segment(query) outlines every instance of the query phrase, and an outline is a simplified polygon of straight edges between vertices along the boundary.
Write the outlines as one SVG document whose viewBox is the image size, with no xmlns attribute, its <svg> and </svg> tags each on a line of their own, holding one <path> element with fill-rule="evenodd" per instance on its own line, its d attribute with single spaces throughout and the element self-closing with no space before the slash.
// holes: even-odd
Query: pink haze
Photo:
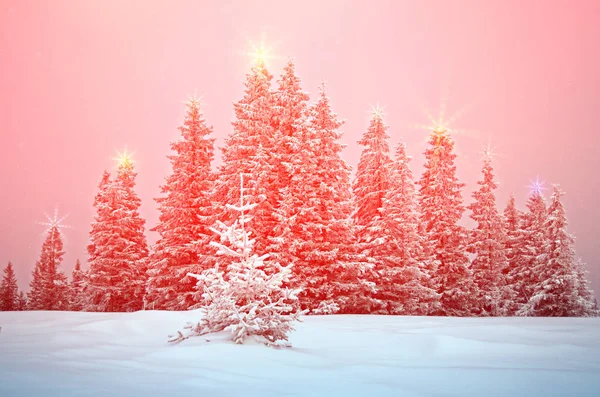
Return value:
<svg viewBox="0 0 600 397">
<path fill-rule="evenodd" d="M 195 92 L 203 97 L 205 117 L 214 127 L 218 147 L 231 131 L 232 103 L 241 97 L 250 59 L 240 54 L 249 50 L 247 40 L 258 42 L 262 33 L 280 57 L 267 66 L 277 78 L 287 57 L 293 57 L 305 90 L 315 99 L 318 85 L 324 80 L 333 108 L 344 120 L 345 159 L 355 168 L 361 151 L 357 142 L 368 125 L 370 107 L 380 104 L 384 109 L 392 146 L 405 139 L 417 178 L 421 173 L 428 132 L 410 126 L 427 123 L 421 103 L 437 115 L 442 102 L 447 104 L 446 115 L 469 108 L 452 126 L 467 131 L 457 136 L 459 178 L 468 184 L 463 194 L 468 204 L 481 171 L 480 150 L 489 140 L 499 154 L 494 165 L 499 182 L 498 205 L 503 209 L 512 191 L 523 209 L 530 181 L 536 177 L 562 186 L 571 232 L 577 236 L 577 253 L 588 263 L 596 292 L 600 291 L 600 263 L 597 258 L 600 229 L 599 185 L 596 174 L 600 168 L 596 114 L 600 108 L 600 58 L 597 47 L 600 34 L 600 3 L 593 1 L 566 2 L 473 1 L 437 2 L 307 0 L 303 1 L 38 1 L 4 0 L 0 6 L 0 170 L 0 267 L 12 260 L 22 289 L 27 287 L 42 244 L 44 227 L 37 224 L 58 205 L 60 213 L 68 213 L 63 269 L 70 273 L 78 257 L 85 263 L 93 200 L 104 169 L 115 170 L 115 153 L 127 145 L 137 160 L 137 190 L 143 202 L 141 210 L 149 228 L 155 226 L 159 215 L 153 200 L 169 171 L 169 143 L 178 137 L 185 110 L 184 101 Z M 156 239 L 155 233 L 147 232 L 150 243 Z"/>
</svg>

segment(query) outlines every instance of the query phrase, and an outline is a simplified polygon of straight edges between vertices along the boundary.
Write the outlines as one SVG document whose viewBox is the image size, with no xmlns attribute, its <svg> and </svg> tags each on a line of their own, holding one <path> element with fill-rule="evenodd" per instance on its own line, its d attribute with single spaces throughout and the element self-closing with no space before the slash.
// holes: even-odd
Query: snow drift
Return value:
<svg viewBox="0 0 600 397">
<path fill-rule="evenodd" d="M 289 337 L 293 347 L 288 349 L 275 349 L 254 343 L 236 346 L 225 334 L 209 335 L 190 339 L 175 345 L 167 343 L 167 335 L 179 329 L 184 322 L 198 320 L 198 311 L 180 312 L 143 311 L 131 313 L 0 312 L 0 397 L 108 396 L 112 397 L 217 396 L 460 396 L 528 396 L 600 396 L 600 318 L 457 318 L 378 316 L 308 316 Z"/>
</svg>

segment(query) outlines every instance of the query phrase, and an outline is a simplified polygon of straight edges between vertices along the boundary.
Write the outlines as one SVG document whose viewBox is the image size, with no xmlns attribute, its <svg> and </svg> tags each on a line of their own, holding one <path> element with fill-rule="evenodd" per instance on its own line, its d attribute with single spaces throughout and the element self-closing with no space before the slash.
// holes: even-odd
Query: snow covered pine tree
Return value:
<svg viewBox="0 0 600 397">
<path fill-rule="evenodd" d="M 159 224 L 152 230 L 158 232 L 160 236 L 149 259 L 149 277 L 145 299 L 147 308 L 159 310 L 187 310 L 197 303 L 193 299 L 195 280 L 185 276 L 189 273 L 199 273 L 215 266 L 214 249 L 208 243 L 215 238 L 208 228 L 214 223 L 214 208 L 211 197 L 214 183 L 214 176 L 210 169 L 214 154 L 214 138 L 209 137 L 212 133 L 212 127 L 208 126 L 202 114 L 199 101 L 193 98 L 188 102 L 183 126 L 179 127 L 181 138 L 170 145 L 175 154 L 168 156 L 172 167 L 172 174 L 167 177 L 166 184 L 160 188 L 164 196 L 156 199 L 159 205 Z"/>
<path fill-rule="evenodd" d="M 303 312 L 298 309 L 297 298 L 298 290 L 282 288 L 282 284 L 290 282 L 291 265 L 283 267 L 276 263 L 269 265 L 269 270 L 276 270 L 267 274 L 264 270 L 264 261 L 268 258 L 268 254 L 260 256 L 251 252 L 255 240 L 249 239 L 250 233 L 246 231 L 246 225 L 249 220 L 244 214 L 252 209 L 257 204 L 244 204 L 243 187 L 243 178 L 241 178 L 240 207 L 228 204 L 228 209 L 240 213 L 239 218 L 230 226 L 225 226 L 222 222 L 218 222 L 219 230 L 211 229 L 220 236 L 221 243 L 211 242 L 218 250 L 216 255 L 226 255 L 235 259 L 229 264 L 226 275 L 217 266 L 200 274 L 188 274 L 198 280 L 197 287 L 204 305 L 200 321 L 196 325 L 188 324 L 185 328 L 187 330 L 185 335 L 180 331 L 175 335 L 170 336 L 169 342 L 179 342 L 193 336 L 199 336 L 222 331 L 230 331 L 232 340 L 238 344 L 242 344 L 250 337 L 269 346 L 282 347 L 289 347 L 288 334 L 294 329 L 293 324 Z"/>
<path fill-rule="evenodd" d="M 560 200 L 563 192 L 555 185 L 554 190 L 543 227 L 547 237 L 540 256 L 532 270 L 537 280 L 531 289 L 532 293 L 527 303 L 518 311 L 516 315 L 551 317 L 571 317 L 592 314 L 587 312 L 592 305 L 585 299 L 581 299 L 579 287 L 580 279 L 577 262 L 575 258 L 574 239 L 566 230 L 567 222 L 565 210 Z"/>
<path fill-rule="evenodd" d="M 506 242 L 507 238 L 504 220 L 497 210 L 494 191 L 497 187 L 493 172 L 491 151 L 488 146 L 484 152 L 482 173 L 483 180 L 478 181 L 479 189 L 473 193 L 475 201 L 467 207 L 472 211 L 471 217 L 476 223 L 475 229 L 471 231 L 468 251 L 475 255 L 471 265 L 474 282 L 477 288 L 477 304 L 478 314 L 482 316 L 497 316 L 504 315 L 507 311 L 508 303 L 504 301 L 505 283 L 504 269 L 508 266 L 506 254 Z"/>
<path fill-rule="evenodd" d="M 11 262 L 9 260 L 8 264 L 4 270 L 4 275 L 0 284 L 0 311 L 14 311 L 18 310 L 19 300 L 17 281 L 13 267 Z"/>
<path fill-rule="evenodd" d="M 420 187 L 421 225 L 424 234 L 429 240 L 434 256 L 439 262 L 433 278 L 440 294 L 441 310 L 435 314 L 447 316 L 470 316 L 474 314 L 477 302 L 475 285 L 473 281 L 472 272 L 469 267 L 469 259 L 465 252 L 467 241 L 465 228 L 458 223 L 464 211 L 461 189 L 465 185 L 459 181 L 456 175 L 454 141 L 445 127 L 440 126 L 431 133 L 429 142 L 430 146 L 425 152 L 426 161 L 425 170 L 419 183 Z"/>
<path fill-rule="evenodd" d="M 64 310 L 68 309 L 68 285 L 67 278 L 60 268 L 64 255 L 62 238 L 58 226 L 54 225 L 49 230 L 46 238 L 42 246 L 42 251 L 40 257 L 33 271 L 33 278 L 30 284 L 30 289 L 27 302 L 29 310 Z"/>
<path fill-rule="evenodd" d="M 94 201 L 94 206 L 97 212 L 90 233 L 90 242 L 88 246 L 89 266 L 87 281 L 84 290 L 86 302 L 83 311 L 118 312 L 136 311 L 143 309 L 143 296 L 146 280 L 146 265 L 148 249 L 144 232 L 145 220 L 140 217 L 139 212 L 141 201 L 134 190 L 136 174 L 132 158 L 126 152 L 121 155 L 116 179 L 111 180 L 109 174 L 105 171 Z"/>
</svg>

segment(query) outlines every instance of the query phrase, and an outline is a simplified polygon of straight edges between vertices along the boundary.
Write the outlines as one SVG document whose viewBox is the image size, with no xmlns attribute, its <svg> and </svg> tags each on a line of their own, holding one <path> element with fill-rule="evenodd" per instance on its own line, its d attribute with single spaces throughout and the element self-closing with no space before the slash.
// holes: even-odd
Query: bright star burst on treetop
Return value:
<svg viewBox="0 0 600 397">
<path fill-rule="evenodd" d="M 371 106 L 371 114 L 373 118 L 378 119 L 382 119 L 385 113 L 383 108 L 378 104 L 374 106 Z"/>
<path fill-rule="evenodd" d="M 44 211 L 44 215 L 47 221 L 43 222 L 38 221 L 37 224 L 48 227 L 43 233 L 47 234 L 56 228 L 60 233 L 61 229 L 71 228 L 72 227 L 64 224 L 63 225 L 63 221 L 70 215 L 68 214 L 61 217 L 58 216 L 58 206 L 55 206 L 53 217 L 51 217 Z"/>
<path fill-rule="evenodd" d="M 531 185 L 527 186 L 527 187 L 531 189 L 531 194 L 534 195 L 542 195 L 544 190 L 548 189 L 544 187 L 544 182 L 539 180 L 539 176 L 537 176 L 535 181 L 531 181 Z"/>
<path fill-rule="evenodd" d="M 450 126 L 466 113 L 470 106 L 463 107 L 448 118 L 446 118 L 447 98 L 446 96 L 442 96 L 440 103 L 440 108 L 438 117 L 434 117 L 431 111 L 425 106 L 421 104 L 421 109 L 431 124 L 413 124 L 409 126 L 412 128 L 425 130 L 430 134 L 434 134 L 438 139 L 447 134 L 451 134 L 455 135 L 462 134 L 468 134 L 467 130 L 459 130 Z"/>
<path fill-rule="evenodd" d="M 252 61 L 252 66 L 264 67 L 269 61 L 280 58 L 274 54 L 274 49 L 277 43 L 270 45 L 269 46 L 266 42 L 264 31 L 262 31 L 260 43 L 257 43 L 251 40 L 247 39 L 246 40 L 251 50 L 243 52 L 243 55 L 250 57 Z"/>
<path fill-rule="evenodd" d="M 117 156 L 112 159 L 116 161 L 119 168 L 132 168 L 134 164 L 133 155 L 135 153 L 130 153 L 127 151 L 127 147 L 126 146 L 123 152 L 117 152 Z"/>
<path fill-rule="evenodd" d="M 201 101 L 203 96 L 198 96 L 195 91 L 193 94 L 188 96 L 188 100 L 187 101 L 183 101 L 184 104 L 188 106 L 192 106 L 199 107 L 205 104 Z"/>
<path fill-rule="evenodd" d="M 481 152 L 482 158 L 482 160 L 487 161 L 489 161 L 496 157 L 504 157 L 496 152 L 496 147 L 492 147 L 490 143 L 488 141 L 488 144 L 484 145 Z"/>
</svg>

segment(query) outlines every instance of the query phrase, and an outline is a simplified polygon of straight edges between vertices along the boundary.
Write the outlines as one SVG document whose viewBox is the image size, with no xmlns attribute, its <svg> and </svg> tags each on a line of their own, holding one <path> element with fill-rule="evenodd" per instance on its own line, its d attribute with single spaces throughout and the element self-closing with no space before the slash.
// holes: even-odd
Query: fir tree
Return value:
<svg viewBox="0 0 600 397">
<path fill-rule="evenodd" d="M 598 303 L 593 291 L 590 286 L 587 277 L 588 272 L 586 271 L 585 266 L 580 258 L 575 261 L 575 269 L 577 277 L 577 283 L 579 311 L 576 315 L 586 317 L 595 317 L 600 316 L 600 311 L 598 307 Z"/>
<path fill-rule="evenodd" d="M 456 176 L 456 167 L 454 163 L 456 156 L 453 152 L 454 141 L 444 128 L 437 128 L 430 136 L 430 147 L 425 151 L 426 161 L 424 174 L 419 182 L 420 188 L 421 226 L 431 245 L 433 258 L 437 260 L 438 266 L 434 274 L 434 280 L 438 291 L 441 295 L 441 311 L 437 314 L 452 316 L 465 316 L 472 315 L 476 305 L 475 290 L 469 265 L 469 260 L 465 253 L 466 245 L 466 230 L 458 224 L 464 211 L 461 189 L 465 185 L 459 182 Z"/>
<path fill-rule="evenodd" d="M 273 140 L 272 158 L 276 180 L 274 184 L 277 189 L 277 195 L 273 195 L 273 199 L 281 199 L 279 190 L 289 186 L 292 169 L 293 158 L 301 148 L 299 144 L 301 130 L 305 127 L 309 95 L 302 90 L 300 78 L 296 75 L 294 62 L 290 60 L 285 66 L 283 73 L 278 81 L 279 86 L 277 90 L 272 93 L 274 103 L 272 124 L 276 129 L 275 136 Z M 277 202 L 273 202 L 272 207 L 277 208 Z"/>
<path fill-rule="evenodd" d="M 476 227 L 472 232 L 470 238 L 469 251 L 475 255 L 471 265 L 474 282 L 477 288 L 480 312 L 481 315 L 499 316 L 505 314 L 505 281 L 503 272 L 507 265 L 505 246 L 507 238 L 503 220 L 496 207 L 494 191 L 497 187 L 494 178 L 493 168 L 491 162 L 491 155 L 486 151 L 482 171 L 484 180 L 478 181 L 480 188 L 472 194 L 475 201 L 468 207 L 472 212 L 471 217 L 476 223 Z"/>
<path fill-rule="evenodd" d="M 385 231 L 374 228 L 374 223 L 381 215 L 381 211 L 385 194 L 390 189 L 390 171 L 391 161 L 389 157 L 389 147 L 387 141 L 390 137 L 387 133 L 388 126 L 384 124 L 380 112 L 375 111 L 366 132 L 358 143 L 364 147 L 358 165 L 356 176 L 353 185 L 353 190 L 356 203 L 356 210 L 354 214 L 354 219 L 356 223 L 359 243 L 372 243 L 381 238 Z"/>
<path fill-rule="evenodd" d="M 289 195 L 294 188 L 290 186 L 292 182 L 293 174 L 299 165 L 298 161 L 306 155 L 306 147 L 303 146 L 307 116 L 307 102 L 310 96 L 302 90 L 300 78 L 296 75 L 294 63 L 290 60 L 284 68 L 283 73 L 278 81 L 279 86 L 277 90 L 272 93 L 273 105 L 272 125 L 276 128 L 271 157 L 274 161 L 273 168 L 272 185 L 275 191 L 270 196 L 271 202 L 270 207 L 274 209 L 274 217 L 276 224 L 273 229 L 274 233 L 268 235 L 267 251 L 273 252 L 272 259 L 281 263 L 289 263 L 293 258 L 288 249 L 281 247 L 282 237 L 282 231 L 289 227 L 289 218 L 291 213 L 287 207 L 291 204 Z"/>
<path fill-rule="evenodd" d="M 439 311 L 439 296 L 436 292 L 429 273 L 431 259 L 427 257 L 423 245 L 428 242 L 419 235 L 419 222 L 418 201 L 414 179 L 409 163 L 411 159 L 406 153 L 405 143 L 400 143 L 397 147 L 390 174 L 390 186 L 384 196 L 381 211 L 381 215 L 374 224 L 375 229 L 383 231 L 380 241 L 378 250 L 378 262 L 380 263 L 377 298 L 383 303 L 382 313 L 391 314 L 414 315 L 425 315 Z"/>
<path fill-rule="evenodd" d="M 245 229 L 249 221 L 244 213 L 253 210 L 254 204 L 244 204 L 243 181 L 239 206 L 228 205 L 229 209 L 240 213 L 239 219 L 229 228 L 221 222 L 217 223 L 221 230 L 212 229 L 221 237 L 221 243 L 211 242 L 218 250 L 218 254 L 233 257 L 234 261 L 229 264 L 227 275 L 220 271 L 217 264 L 214 269 L 204 271 L 201 275 L 189 274 L 198 280 L 199 291 L 202 295 L 203 313 L 201 320 L 195 325 L 188 324 L 189 333 L 185 336 L 179 331 L 177 336 L 171 337 L 171 342 L 184 340 L 191 336 L 204 335 L 225 330 L 231 332 L 231 339 L 236 343 L 241 344 L 251 336 L 268 345 L 281 346 L 289 346 L 288 335 L 293 329 L 294 322 L 298 321 L 302 312 L 296 309 L 297 291 L 281 287 L 288 281 L 291 274 L 291 265 L 283 267 L 278 264 L 270 267 L 276 270 L 268 275 L 264 270 L 264 262 L 269 255 L 259 256 L 253 253 L 254 240 L 249 239 L 249 233 Z"/>
<path fill-rule="evenodd" d="M 518 299 L 519 293 L 517 283 L 519 279 L 515 278 L 521 265 L 522 255 L 524 248 L 524 235 L 521 226 L 523 215 L 516 207 L 514 195 L 511 195 L 503 214 L 505 236 L 506 234 L 505 247 L 507 265 L 503 270 L 503 275 L 506 282 L 503 293 L 504 299 L 504 315 L 514 315 L 519 308 L 519 303 Z"/>
<path fill-rule="evenodd" d="M 28 310 L 67 310 L 69 302 L 67 278 L 60 269 L 64 253 L 61 235 L 58 226 L 52 226 L 49 230 L 42 246 L 42 251 L 40 257 L 33 271 L 33 279 L 30 284 L 30 291 L 28 297 Z"/>
<path fill-rule="evenodd" d="M 301 307 L 317 314 L 338 313 L 364 313 L 372 310 L 373 304 L 371 296 L 375 285 L 363 277 L 372 270 L 365 258 L 356 252 L 352 221 L 352 200 L 350 180 L 350 167 L 339 157 L 344 145 L 339 144 L 341 122 L 332 111 L 327 97 L 323 88 L 317 102 L 309 108 L 306 124 L 297 133 L 295 142 L 297 146 L 290 161 L 290 184 L 283 191 L 283 197 L 279 208 L 276 213 L 280 222 L 275 234 L 277 238 L 272 246 L 272 252 L 286 252 L 274 256 L 279 260 L 283 258 L 294 263 L 291 286 L 301 289 L 299 296 Z"/>
<path fill-rule="evenodd" d="M 529 301 L 533 294 L 535 286 L 539 280 L 538 276 L 533 269 L 537 268 L 543 260 L 544 248 L 546 244 L 547 236 L 544 224 L 547 218 L 546 205 L 540 188 L 534 188 L 528 199 L 527 204 L 528 211 L 523 214 L 520 226 L 520 235 L 517 244 L 516 262 L 510 270 L 507 277 L 511 284 L 515 295 L 513 301 L 517 311 L 521 310 L 525 304 Z"/>
<path fill-rule="evenodd" d="M 212 133 L 212 127 L 207 126 L 200 109 L 200 103 L 194 99 L 188 103 L 184 124 L 179 128 L 182 138 L 170 145 L 175 154 L 169 157 L 172 167 L 172 173 L 161 190 L 165 196 L 157 199 L 160 213 L 159 224 L 152 230 L 157 231 L 160 235 L 150 259 L 150 276 L 146 298 L 146 309 L 186 310 L 195 304 L 193 297 L 196 280 L 186 275 L 190 273 L 199 273 L 215 265 L 214 250 L 208 243 L 214 238 L 209 228 L 214 222 L 215 207 L 211 196 L 214 186 L 214 176 L 211 170 L 211 163 L 214 157 L 214 139 L 210 137 Z"/>
<path fill-rule="evenodd" d="M 15 273 L 11 262 L 9 260 L 8 264 L 4 270 L 4 274 L 2 280 L 0 284 L 0 311 L 14 311 L 18 310 L 19 303 L 18 300 L 18 287 Z"/>
<path fill-rule="evenodd" d="M 91 225 L 90 242 L 87 248 L 89 256 L 88 263 L 88 284 L 84 291 L 85 305 L 83 311 L 102 311 L 106 310 L 108 302 L 117 295 L 115 270 L 110 262 L 107 248 L 113 241 L 115 234 L 112 227 L 113 216 L 117 203 L 116 192 L 112 187 L 112 181 L 108 172 L 104 171 L 102 178 L 98 186 L 99 190 L 95 197 L 93 205 L 97 212 Z"/>
<path fill-rule="evenodd" d="M 17 311 L 23 311 L 27 310 L 27 299 L 25 293 L 22 291 L 20 291 L 17 300 Z"/>
<path fill-rule="evenodd" d="M 222 150 L 223 163 L 220 168 L 216 186 L 215 202 L 220 203 L 234 202 L 237 197 L 239 174 L 251 176 L 247 189 L 247 198 L 257 204 L 250 215 L 256 220 L 249 227 L 256 240 L 256 250 L 263 251 L 270 243 L 269 238 L 277 223 L 275 216 L 275 204 L 278 200 L 279 190 L 276 184 L 278 179 L 276 172 L 280 160 L 275 156 L 279 153 L 275 149 L 274 139 L 276 135 L 275 102 L 271 90 L 272 76 L 265 67 L 264 62 L 260 60 L 246 76 L 244 97 L 234 105 L 235 120 L 233 124 L 233 133 L 229 135 Z M 219 208 L 219 218 L 227 222 L 233 221 L 236 215 L 221 204 Z"/>
<path fill-rule="evenodd" d="M 90 255 L 87 287 L 86 288 L 86 311 L 133 311 L 142 309 L 146 278 L 146 265 L 148 249 L 144 233 L 144 221 L 139 215 L 138 210 L 141 202 L 134 190 L 136 174 L 130 157 L 126 155 L 122 158 L 115 180 L 111 182 L 109 174 L 105 172 L 99 187 L 99 191 L 94 202 L 97 212 L 90 234 L 91 244 L 87 247 Z"/>
<path fill-rule="evenodd" d="M 141 201 L 134 189 L 137 174 L 134 170 L 133 160 L 125 154 L 118 169 L 115 183 L 122 192 L 119 196 L 121 205 L 117 214 L 119 218 L 118 226 L 123 239 L 127 241 L 127 248 L 122 252 L 124 264 L 120 286 L 126 302 L 123 311 L 135 311 L 143 309 L 144 298 L 148 279 L 147 275 L 149 250 L 145 234 L 145 220 L 140 216 L 139 211 Z"/>
<path fill-rule="evenodd" d="M 85 273 L 81 269 L 81 264 L 78 258 L 72 273 L 71 282 L 69 287 L 70 291 L 70 300 L 69 311 L 80 311 L 84 308 L 85 304 L 84 299 L 85 277 Z"/>
<path fill-rule="evenodd" d="M 581 315 L 581 308 L 579 296 L 579 276 L 575 259 L 574 238 L 566 231 L 567 223 L 565 211 L 560 199 L 563 192 L 555 185 L 547 216 L 543 224 L 543 230 L 547 233 L 547 237 L 543 242 L 542 253 L 531 270 L 536 280 L 535 284 L 531 286 L 531 295 L 527 303 L 517 312 L 521 315 L 551 317 L 565 317 Z"/>
</svg>

